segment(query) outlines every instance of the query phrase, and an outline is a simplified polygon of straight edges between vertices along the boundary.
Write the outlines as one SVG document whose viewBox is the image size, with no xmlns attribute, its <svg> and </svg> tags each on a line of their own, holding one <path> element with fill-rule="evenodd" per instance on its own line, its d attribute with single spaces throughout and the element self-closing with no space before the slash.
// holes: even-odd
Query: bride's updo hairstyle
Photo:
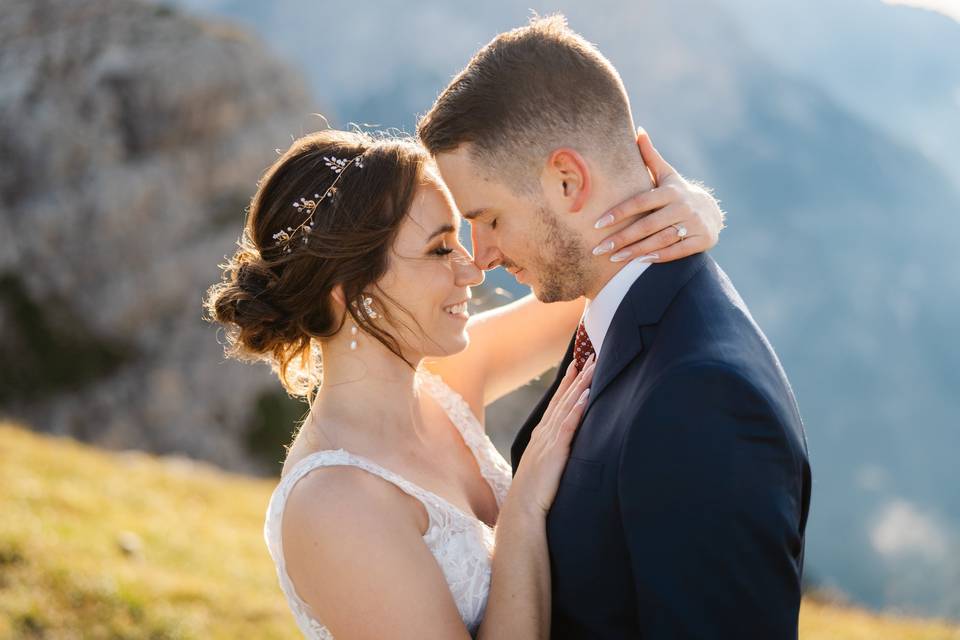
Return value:
<svg viewBox="0 0 960 640">
<path fill-rule="evenodd" d="M 397 323 L 376 284 L 387 272 L 391 248 L 411 204 L 429 158 L 424 149 L 411 140 L 379 138 L 360 132 L 324 130 L 301 137 L 263 174 L 250 204 L 242 236 L 235 254 L 222 267 L 222 281 L 209 287 L 204 302 L 208 320 L 222 324 L 226 330 L 225 354 L 243 361 L 268 361 L 289 394 L 312 399 L 320 380 L 319 354 L 315 340 L 332 336 L 340 330 L 346 318 L 336 313 L 331 293 L 336 285 L 342 286 L 349 314 L 359 326 L 403 359 L 398 340 L 372 323 L 362 299 L 369 296 L 379 315 L 392 325 Z M 311 203 L 317 203 L 308 226 L 301 226 L 308 218 Z"/>
</svg>

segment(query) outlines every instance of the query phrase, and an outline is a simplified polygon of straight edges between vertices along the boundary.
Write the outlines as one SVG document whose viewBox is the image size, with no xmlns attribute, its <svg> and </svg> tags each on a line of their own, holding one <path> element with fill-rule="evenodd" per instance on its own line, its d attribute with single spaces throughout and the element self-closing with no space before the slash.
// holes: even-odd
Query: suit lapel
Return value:
<svg viewBox="0 0 960 640">
<path fill-rule="evenodd" d="M 698 254 L 674 262 L 653 264 L 632 285 L 617 310 L 605 337 L 591 389 L 587 412 L 607 386 L 614 380 L 625 367 L 642 353 L 644 346 L 641 329 L 658 323 L 672 300 L 693 275 L 703 267 L 709 259 L 705 254 Z"/>
</svg>

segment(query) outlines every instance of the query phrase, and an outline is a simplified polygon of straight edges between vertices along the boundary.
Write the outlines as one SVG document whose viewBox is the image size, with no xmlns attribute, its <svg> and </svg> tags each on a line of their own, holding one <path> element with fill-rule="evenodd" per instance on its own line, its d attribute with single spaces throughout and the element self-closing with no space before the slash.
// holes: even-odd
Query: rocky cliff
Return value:
<svg viewBox="0 0 960 640">
<path fill-rule="evenodd" d="M 5 1 L 0 24 L 0 357 L 0 412 L 22 417 L 42 429 L 115 448 L 144 448 L 157 452 L 185 452 L 237 470 L 256 469 L 243 440 L 258 395 L 277 386 L 266 368 L 224 361 L 215 328 L 201 320 L 204 289 L 219 277 L 217 263 L 234 248 L 258 176 L 279 149 L 311 123 L 309 101 L 301 79 L 245 33 L 232 27 L 186 17 L 169 9 L 127 0 L 60 1 Z"/>
</svg>

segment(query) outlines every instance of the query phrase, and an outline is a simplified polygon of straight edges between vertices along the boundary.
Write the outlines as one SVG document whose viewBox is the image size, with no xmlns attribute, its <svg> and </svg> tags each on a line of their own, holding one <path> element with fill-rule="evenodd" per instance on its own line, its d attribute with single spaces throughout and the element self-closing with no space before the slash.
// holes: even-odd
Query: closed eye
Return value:
<svg viewBox="0 0 960 640">
<path fill-rule="evenodd" d="M 444 246 L 440 246 L 432 251 L 431 253 L 438 256 L 446 256 L 452 253 L 454 249 Z"/>
</svg>

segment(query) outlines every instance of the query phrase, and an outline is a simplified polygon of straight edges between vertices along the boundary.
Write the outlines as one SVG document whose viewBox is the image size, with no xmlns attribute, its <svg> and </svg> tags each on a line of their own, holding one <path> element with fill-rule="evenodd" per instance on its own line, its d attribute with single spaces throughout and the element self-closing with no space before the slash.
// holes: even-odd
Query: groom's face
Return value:
<svg viewBox="0 0 960 640">
<path fill-rule="evenodd" d="M 586 250 L 578 232 L 564 224 L 564 220 L 553 211 L 545 198 L 520 194 L 477 164 L 462 145 L 457 150 L 438 154 L 435 159 L 439 170 L 453 197 L 462 216 L 470 222 L 474 259 L 479 268 L 486 270 L 502 266 L 521 283 L 530 286 L 537 298 L 544 302 L 571 300 L 583 295 L 589 275 L 586 271 Z"/>
</svg>

